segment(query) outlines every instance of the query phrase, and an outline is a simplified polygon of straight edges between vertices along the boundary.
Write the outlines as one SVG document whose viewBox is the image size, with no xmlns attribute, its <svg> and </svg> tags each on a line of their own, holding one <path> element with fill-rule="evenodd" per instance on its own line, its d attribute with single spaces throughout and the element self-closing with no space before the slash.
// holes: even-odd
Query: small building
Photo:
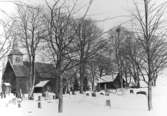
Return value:
<svg viewBox="0 0 167 116">
<path fill-rule="evenodd" d="M 50 81 L 48 80 L 43 80 L 45 81 L 41 81 L 35 85 L 34 90 L 35 93 L 42 93 L 46 91 L 51 91 L 51 89 L 49 85 Z"/>
<path fill-rule="evenodd" d="M 19 95 L 20 95 L 20 92 L 24 93 L 28 93 L 30 89 L 30 81 L 29 77 L 30 73 L 30 63 L 28 62 L 23 61 L 23 54 L 17 49 L 12 49 L 8 56 L 8 60 L 3 73 L 2 78 L 2 83 L 8 83 L 10 84 L 11 92 L 16 94 Z M 52 64 L 42 63 L 36 62 L 35 65 L 35 85 L 41 82 L 42 81 L 49 81 L 48 85 L 52 91 L 54 91 L 56 87 L 56 79 L 55 68 Z"/>
<path fill-rule="evenodd" d="M 121 87 L 121 81 L 119 75 L 119 74 L 115 75 L 106 75 L 99 78 L 97 82 L 97 86 L 99 90 L 112 89 L 122 88 Z M 123 88 L 125 84 L 124 78 L 123 81 Z"/>
<path fill-rule="evenodd" d="M 2 87 L 3 94 L 7 94 L 11 92 L 11 87 L 10 83 L 4 83 L 3 82 Z"/>
</svg>

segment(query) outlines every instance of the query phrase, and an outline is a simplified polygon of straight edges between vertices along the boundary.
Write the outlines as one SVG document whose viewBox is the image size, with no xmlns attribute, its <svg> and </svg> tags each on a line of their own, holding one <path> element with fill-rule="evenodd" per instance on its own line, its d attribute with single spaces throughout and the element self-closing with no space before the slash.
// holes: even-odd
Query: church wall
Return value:
<svg viewBox="0 0 167 116">
<path fill-rule="evenodd" d="M 17 77 L 16 80 L 16 84 L 17 82 L 16 89 L 19 96 L 20 92 L 24 93 L 28 93 L 28 79 L 24 77 Z"/>
<path fill-rule="evenodd" d="M 2 78 L 2 82 L 6 82 L 11 84 L 11 91 L 14 92 L 16 91 L 16 77 L 11 66 L 8 64 L 10 63 L 8 63 L 5 71 Z"/>
</svg>

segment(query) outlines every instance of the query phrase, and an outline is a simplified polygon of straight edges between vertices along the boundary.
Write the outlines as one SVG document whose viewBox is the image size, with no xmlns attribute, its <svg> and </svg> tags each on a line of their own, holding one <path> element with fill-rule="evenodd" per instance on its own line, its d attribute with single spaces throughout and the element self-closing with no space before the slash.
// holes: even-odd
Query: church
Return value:
<svg viewBox="0 0 167 116">
<path fill-rule="evenodd" d="M 29 78 L 30 72 L 30 63 L 26 61 L 23 61 L 23 53 L 19 51 L 20 50 L 16 48 L 11 50 L 8 56 L 8 60 L 3 72 L 2 77 L 2 91 L 5 87 L 5 85 L 11 86 L 10 87 L 10 91 L 15 94 L 19 95 L 21 91 L 23 93 L 28 93 L 28 92 L 30 89 L 30 82 Z M 35 89 L 40 89 L 44 90 L 48 87 L 50 91 L 54 91 L 56 87 L 56 80 L 55 67 L 51 64 L 45 63 L 35 62 Z"/>
</svg>

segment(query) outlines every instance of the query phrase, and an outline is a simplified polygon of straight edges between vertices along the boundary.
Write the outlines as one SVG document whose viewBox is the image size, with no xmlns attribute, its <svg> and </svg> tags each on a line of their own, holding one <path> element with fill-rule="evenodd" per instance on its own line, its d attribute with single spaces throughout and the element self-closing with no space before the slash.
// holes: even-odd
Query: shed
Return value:
<svg viewBox="0 0 167 116">
<path fill-rule="evenodd" d="M 11 91 L 11 84 L 6 82 L 4 83 L 2 83 L 2 89 L 3 93 L 10 93 Z"/>
<path fill-rule="evenodd" d="M 47 84 L 49 84 L 49 80 L 43 80 L 45 81 L 41 81 L 35 85 L 34 90 L 35 93 L 41 93 L 49 89 L 49 85 Z"/>
<path fill-rule="evenodd" d="M 102 76 L 102 77 L 98 79 L 97 86 L 99 90 L 104 90 L 105 88 L 108 89 L 116 89 L 121 87 L 121 82 L 119 74 L 116 75 L 116 74 L 112 75 L 108 75 Z M 125 82 L 123 78 L 123 80 L 123 85 L 126 85 L 124 84 Z"/>
</svg>

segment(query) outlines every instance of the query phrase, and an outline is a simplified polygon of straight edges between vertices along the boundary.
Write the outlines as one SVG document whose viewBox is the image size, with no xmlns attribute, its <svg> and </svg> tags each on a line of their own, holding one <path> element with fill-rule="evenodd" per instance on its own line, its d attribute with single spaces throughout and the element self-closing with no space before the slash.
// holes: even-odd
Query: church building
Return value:
<svg viewBox="0 0 167 116">
<path fill-rule="evenodd" d="M 28 92 L 30 89 L 30 83 L 29 79 L 30 71 L 30 63 L 26 61 L 27 62 L 23 61 L 23 53 L 22 53 L 16 48 L 11 50 L 8 56 L 8 60 L 3 72 L 2 79 L 2 85 L 8 84 L 9 86 L 10 84 L 11 92 L 19 95 L 21 91 L 23 93 L 28 93 Z M 38 89 L 41 88 L 44 90 L 49 87 L 50 91 L 55 91 L 56 83 L 56 79 L 55 68 L 52 64 L 36 62 L 35 65 L 35 85 L 37 85 Z M 3 87 L 2 88 L 3 90 Z"/>
</svg>

